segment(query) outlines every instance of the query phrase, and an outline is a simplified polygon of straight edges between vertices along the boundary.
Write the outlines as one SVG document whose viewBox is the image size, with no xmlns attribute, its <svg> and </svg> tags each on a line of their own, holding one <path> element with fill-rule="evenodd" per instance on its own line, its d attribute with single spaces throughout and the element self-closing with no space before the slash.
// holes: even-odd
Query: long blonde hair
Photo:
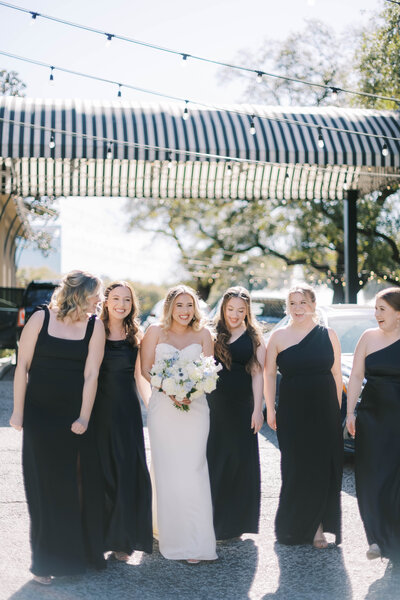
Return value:
<svg viewBox="0 0 400 600">
<path fill-rule="evenodd" d="M 233 298 L 238 298 L 244 301 L 246 307 L 245 326 L 253 345 L 253 352 L 251 357 L 246 365 L 246 371 L 250 373 L 262 368 L 257 358 L 257 349 L 261 343 L 261 331 L 259 326 L 253 315 L 250 295 L 247 289 L 241 286 L 236 286 L 228 289 L 224 294 L 216 321 L 216 330 L 217 334 L 215 342 L 214 354 L 216 358 L 222 362 L 229 371 L 232 364 L 232 358 L 229 343 L 231 333 L 226 322 L 226 304 Z"/>
<path fill-rule="evenodd" d="M 194 289 L 186 285 L 180 284 L 168 290 L 163 306 L 163 312 L 161 320 L 161 325 L 162 329 L 166 330 L 170 329 L 172 322 L 172 315 L 175 299 L 182 294 L 188 294 L 193 299 L 194 315 L 192 321 L 188 324 L 195 331 L 199 331 L 204 325 L 204 318 L 201 311 L 199 303 L 199 299 Z"/>
<path fill-rule="evenodd" d="M 139 310 L 139 302 L 132 286 L 127 281 L 116 281 L 107 286 L 104 293 L 104 301 L 100 317 L 103 322 L 105 327 L 106 337 L 108 337 L 110 333 L 109 324 L 109 312 L 106 303 L 111 291 L 118 287 L 126 287 L 130 292 L 132 303 L 131 311 L 129 313 L 123 320 L 123 325 L 127 340 L 135 347 L 138 347 L 140 341 L 139 334 L 140 326 L 138 318 Z"/>
<path fill-rule="evenodd" d="M 102 285 L 101 279 L 87 272 L 79 270 L 73 270 L 64 276 L 60 285 L 54 291 L 50 302 L 49 307 L 57 310 L 57 319 L 63 321 L 68 317 L 73 321 L 79 321 L 87 319 L 88 303 L 88 299 L 97 294 Z"/>
</svg>

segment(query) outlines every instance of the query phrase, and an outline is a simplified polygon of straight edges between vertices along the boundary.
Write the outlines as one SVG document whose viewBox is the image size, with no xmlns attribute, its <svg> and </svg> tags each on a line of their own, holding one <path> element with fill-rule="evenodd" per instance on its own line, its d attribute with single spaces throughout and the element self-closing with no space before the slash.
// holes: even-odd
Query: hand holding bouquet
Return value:
<svg viewBox="0 0 400 600">
<path fill-rule="evenodd" d="M 199 358 L 195 359 L 189 359 L 181 356 L 179 352 L 175 352 L 172 356 L 156 361 L 150 372 L 152 386 L 163 392 L 171 398 L 176 408 L 185 412 L 189 411 L 192 400 L 201 396 L 205 393 L 210 393 L 216 388 L 216 384 L 218 377 L 218 371 L 222 368 L 221 365 L 217 365 L 213 357 L 200 354 Z"/>
</svg>

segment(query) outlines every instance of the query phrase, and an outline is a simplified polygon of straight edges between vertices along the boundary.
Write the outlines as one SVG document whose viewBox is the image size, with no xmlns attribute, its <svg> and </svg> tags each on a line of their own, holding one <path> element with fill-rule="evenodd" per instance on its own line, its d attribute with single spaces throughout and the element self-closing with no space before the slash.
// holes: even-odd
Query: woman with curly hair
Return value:
<svg viewBox="0 0 400 600">
<path fill-rule="evenodd" d="M 140 365 L 139 349 L 142 333 L 139 328 L 138 316 L 139 306 L 135 293 L 130 284 L 124 281 L 111 283 L 106 289 L 101 318 L 104 324 L 106 335 L 105 353 L 100 372 L 94 415 L 99 452 L 104 476 L 106 500 L 106 516 L 105 551 L 112 551 L 114 558 L 126 562 L 135 549 L 152 553 L 151 483 L 146 463 L 143 430 L 143 426 L 138 389 L 146 404 L 150 393 L 150 387 L 141 374 Z"/>
<path fill-rule="evenodd" d="M 190 563 L 216 559 L 216 542 L 213 528 L 211 495 L 206 456 L 206 448 L 209 429 L 209 411 L 205 395 L 196 398 L 191 404 L 188 413 L 176 408 L 181 404 L 172 396 L 168 396 L 157 388 L 153 388 L 148 409 L 148 426 L 151 448 L 154 503 L 153 510 L 155 536 L 159 539 L 160 552 L 166 559 L 179 560 L 184 559 Z M 210 331 L 206 328 L 199 307 L 199 301 L 194 290 L 184 285 L 178 285 L 168 291 L 164 303 L 161 323 L 148 327 L 141 345 L 142 373 L 150 382 L 150 372 L 156 361 L 164 361 L 177 356 L 189 361 L 198 359 L 201 353 L 210 357 L 213 352 L 213 343 Z"/>
<path fill-rule="evenodd" d="M 217 539 L 221 540 L 240 536 L 245 533 L 257 533 L 260 507 L 260 468 L 257 433 L 261 429 L 264 419 L 262 411 L 263 389 L 263 371 L 265 359 L 265 347 L 260 330 L 253 316 L 249 292 L 244 287 L 230 287 L 224 294 L 216 324 L 215 357 L 223 366 L 217 384 L 217 389 L 208 396 L 210 411 L 210 430 L 207 451 L 214 515 L 214 526 Z"/>
<path fill-rule="evenodd" d="M 101 280 L 90 274 L 79 270 L 68 273 L 54 293 L 50 305 L 43 307 L 32 315 L 22 332 L 14 381 L 14 410 L 10 420 L 11 426 L 18 430 L 23 429 L 23 471 L 26 495 L 31 521 L 32 572 L 36 582 L 46 585 L 50 584 L 52 576 L 74 575 L 84 572 L 87 566 L 104 568 L 103 543 L 103 481 L 92 426 L 88 427 L 96 392 L 98 374 L 104 351 L 104 326 L 95 316 L 96 307 L 101 298 Z"/>
</svg>

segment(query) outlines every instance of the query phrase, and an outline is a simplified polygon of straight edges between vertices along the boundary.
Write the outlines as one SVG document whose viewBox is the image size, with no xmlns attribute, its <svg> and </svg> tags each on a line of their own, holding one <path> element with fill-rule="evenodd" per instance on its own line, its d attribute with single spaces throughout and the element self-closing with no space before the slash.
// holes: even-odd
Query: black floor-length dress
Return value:
<svg viewBox="0 0 400 600">
<path fill-rule="evenodd" d="M 340 413 L 335 382 L 331 370 L 334 360 L 334 353 L 327 328 L 316 326 L 299 343 L 289 347 L 278 354 L 277 363 L 282 376 L 279 393 L 279 404 L 277 410 L 277 433 L 281 456 L 281 468 L 282 484 L 278 509 L 275 521 L 275 529 L 278 542 L 285 544 L 311 544 L 321 522 L 324 530 L 335 534 L 337 544 L 341 543 L 341 513 L 340 496 L 342 476 L 343 448 Z"/>
<path fill-rule="evenodd" d="M 104 519 L 103 482 L 93 429 L 90 423 L 87 431 L 80 436 L 71 432 L 71 425 L 79 416 L 81 407 L 85 365 L 89 343 L 94 327 L 94 316 L 89 319 L 84 339 L 78 340 L 69 340 L 48 335 L 49 310 L 46 306 L 43 325 L 38 337 L 29 374 L 26 394 L 23 427 L 23 469 L 25 488 L 31 521 L 32 573 L 41 576 L 59 576 L 83 573 L 88 565 L 102 569 L 105 565 L 103 553 L 103 523 Z"/>
<path fill-rule="evenodd" d="M 382 555 L 398 562 L 400 558 L 400 339 L 392 344 L 367 356 L 365 360 L 365 376 L 367 381 L 362 393 L 362 399 L 357 411 L 355 451 L 355 470 L 357 498 L 369 545 L 375 543 L 379 545 Z"/>
<path fill-rule="evenodd" d="M 232 363 L 230 371 L 224 366 L 220 372 L 216 390 L 208 396 L 210 411 L 210 429 L 207 450 L 216 538 L 220 540 L 239 536 L 244 533 L 258 533 L 260 505 L 260 469 L 258 439 L 251 427 L 251 419 L 254 408 L 254 402 L 252 388 L 252 378 L 245 368 L 254 351 L 250 335 L 246 332 L 230 344 Z"/>
<path fill-rule="evenodd" d="M 138 349 L 125 340 L 113 341 L 107 339 L 104 357 L 100 372 L 94 418 L 99 451 L 105 481 L 106 503 L 106 533 L 104 550 L 122 551 L 130 554 L 135 550 L 152 552 L 153 535 L 152 530 L 152 515 L 151 482 L 146 463 L 141 410 L 134 376 L 134 372 Z"/>
</svg>

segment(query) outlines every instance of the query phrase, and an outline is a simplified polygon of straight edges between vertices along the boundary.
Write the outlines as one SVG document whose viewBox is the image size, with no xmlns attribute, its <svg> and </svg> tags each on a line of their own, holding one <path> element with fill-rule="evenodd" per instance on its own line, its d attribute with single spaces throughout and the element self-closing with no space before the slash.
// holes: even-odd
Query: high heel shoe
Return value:
<svg viewBox="0 0 400 600">
<path fill-rule="evenodd" d="M 376 543 L 372 543 L 369 547 L 366 553 L 366 557 L 370 560 L 376 559 L 381 557 L 381 551 L 379 547 Z"/>
<path fill-rule="evenodd" d="M 197 559 L 188 559 L 185 561 L 189 564 L 199 564 L 201 561 Z"/>
<path fill-rule="evenodd" d="M 39 584 L 44 585 L 50 585 L 52 580 L 50 576 L 41 576 L 33 575 L 33 581 Z"/>
<path fill-rule="evenodd" d="M 112 554 L 113 557 L 117 560 L 121 562 L 128 562 L 130 558 L 130 555 L 124 552 L 120 551 L 113 551 Z"/>
</svg>

